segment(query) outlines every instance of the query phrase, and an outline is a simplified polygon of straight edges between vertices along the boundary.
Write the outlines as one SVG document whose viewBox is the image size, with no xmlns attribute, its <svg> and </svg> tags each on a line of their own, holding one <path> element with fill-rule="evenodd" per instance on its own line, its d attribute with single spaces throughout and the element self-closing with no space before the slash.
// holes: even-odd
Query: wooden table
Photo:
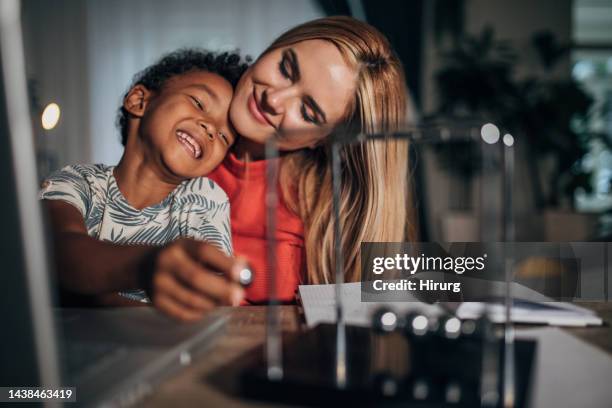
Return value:
<svg viewBox="0 0 612 408">
<path fill-rule="evenodd" d="M 265 337 L 265 306 L 228 308 L 231 317 L 225 332 L 205 354 L 199 357 L 184 371 L 160 385 L 153 394 L 141 402 L 141 406 L 152 407 L 189 407 L 193 406 L 214 407 L 247 407 L 270 406 L 271 404 L 241 398 L 238 391 L 238 377 L 245 364 L 240 358 L 247 351 L 262 345 Z M 572 329 L 567 329 L 567 331 L 589 343 L 603 349 L 612 356 L 612 302 L 590 302 L 579 304 L 594 310 L 607 322 L 603 327 Z M 289 331 L 303 330 L 302 318 L 296 306 L 281 306 L 281 317 L 283 329 Z"/>
<path fill-rule="evenodd" d="M 575 302 L 576 305 L 594 310 L 605 322 L 603 326 L 599 327 L 564 329 L 568 332 L 590 344 L 594 345 L 612 355 L 612 302 Z"/>
</svg>

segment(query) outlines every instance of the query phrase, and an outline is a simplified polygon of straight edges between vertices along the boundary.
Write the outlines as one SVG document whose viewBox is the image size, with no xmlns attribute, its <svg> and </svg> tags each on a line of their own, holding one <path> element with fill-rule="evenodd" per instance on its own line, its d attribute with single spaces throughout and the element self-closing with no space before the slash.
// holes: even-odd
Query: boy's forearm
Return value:
<svg viewBox="0 0 612 408">
<path fill-rule="evenodd" d="M 84 234 L 75 232 L 61 232 L 54 234 L 55 260 L 59 282 L 64 289 L 78 294 L 93 295 L 138 288 L 142 285 L 141 279 L 145 263 L 150 255 L 155 251 L 155 247 L 121 245 L 97 240 Z"/>
</svg>

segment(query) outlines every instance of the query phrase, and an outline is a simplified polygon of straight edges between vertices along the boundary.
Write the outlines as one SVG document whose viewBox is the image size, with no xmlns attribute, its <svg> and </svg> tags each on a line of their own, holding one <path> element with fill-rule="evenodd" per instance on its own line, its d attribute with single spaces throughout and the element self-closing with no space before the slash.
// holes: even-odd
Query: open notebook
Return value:
<svg viewBox="0 0 612 408">
<path fill-rule="evenodd" d="M 361 302 L 361 282 L 342 284 L 342 297 L 346 322 L 353 325 L 366 326 L 370 325 L 374 311 L 383 306 L 389 307 L 401 315 L 413 311 L 421 312 L 434 316 L 450 311 L 462 319 L 472 319 L 480 316 L 485 306 L 484 302 L 466 302 L 458 303 L 444 302 L 433 304 L 423 303 L 414 298 L 401 302 Z M 557 302 L 517 283 L 513 283 L 512 290 L 515 296 L 511 319 L 516 323 L 543 324 L 559 326 L 575 326 L 602 325 L 602 320 L 593 311 L 565 302 Z M 319 323 L 335 321 L 335 284 L 326 285 L 300 285 L 299 290 L 300 300 L 303 308 L 307 325 L 311 327 Z M 505 311 L 501 294 L 504 288 L 505 282 L 495 282 L 496 286 L 491 294 L 488 312 L 491 320 L 499 323 L 505 321 Z M 474 278 L 463 278 L 473 283 Z"/>
<path fill-rule="evenodd" d="M 539 324 L 545 324 L 557 326 L 578 326 L 601 325 L 603 320 L 592 311 L 566 302 L 556 302 L 550 301 L 544 302 L 540 302 L 518 299 L 514 299 L 511 315 L 512 321 L 516 323 Z M 474 319 L 479 317 L 482 313 L 485 307 L 485 303 L 481 302 L 463 302 L 456 308 L 455 313 L 460 319 Z M 496 323 L 501 323 L 505 322 L 505 308 L 503 304 L 503 299 L 496 298 L 489 302 L 489 308 L 488 313 L 490 320 Z"/>
</svg>

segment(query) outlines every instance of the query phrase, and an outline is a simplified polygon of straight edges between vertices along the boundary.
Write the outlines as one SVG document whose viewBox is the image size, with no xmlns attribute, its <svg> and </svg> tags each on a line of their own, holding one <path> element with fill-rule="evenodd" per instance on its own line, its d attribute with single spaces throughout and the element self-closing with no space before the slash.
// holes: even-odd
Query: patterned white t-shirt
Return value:
<svg viewBox="0 0 612 408">
<path fill-rule="evenodd" d="M 53 174 L 45 180 L 39 195 L 40 199 L 65 201 L 78 209 L 82 215 L 89 236 L 105 241 L 127 245 L 149 245 L 160 246 L 182 237 L 189 237 L 214 244 L 230 256 L 232 252 L 230 225 L 230 206 L 226 193 L 212 180 L 202 177 L 184 181 L 178 186 L 160 203 L 140 210 L 134 208 L 129 204 L 120 191 L 113 173 L 114 166 L 96 165 L 75 165 L 67 166 Z M 134 300 L 148 301 L 143 290 L 120 293 Z"/>
</svg>

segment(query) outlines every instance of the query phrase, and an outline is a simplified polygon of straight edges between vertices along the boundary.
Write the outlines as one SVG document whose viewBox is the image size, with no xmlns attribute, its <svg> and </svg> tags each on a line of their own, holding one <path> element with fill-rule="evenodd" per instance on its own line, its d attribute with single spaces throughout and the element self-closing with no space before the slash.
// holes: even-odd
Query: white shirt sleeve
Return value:
<svg viewBox="0 0 612 408">
<path fill-rule="evenodd" d="M 61 200 L 66 202 L 77 208 L 85 220 L 91 207 L 92 199 L 92 194 L 90 186 L 87 180 L 81 172 L 74 166 L 67 166 L 55 172 L 45 180 L 39 193 L 39 199 L 50 200 Z"/>
</svg>

